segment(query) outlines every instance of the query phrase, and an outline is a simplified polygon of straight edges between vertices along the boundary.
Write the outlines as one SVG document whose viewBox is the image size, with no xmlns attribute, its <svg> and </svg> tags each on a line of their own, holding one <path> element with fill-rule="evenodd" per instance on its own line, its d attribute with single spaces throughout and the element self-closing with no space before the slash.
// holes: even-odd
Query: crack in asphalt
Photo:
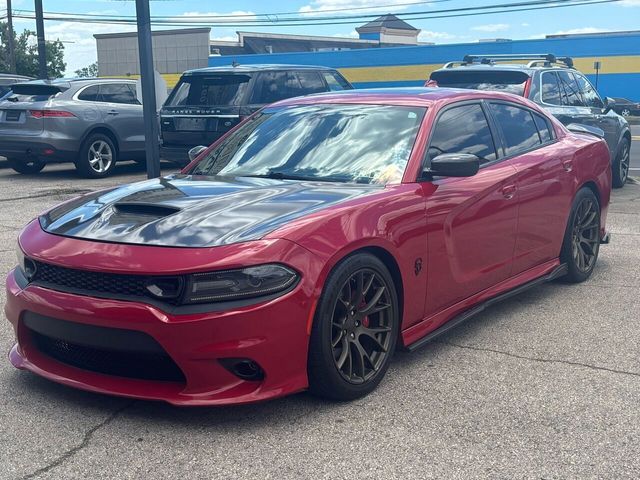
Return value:
<svg viewBox="0 0 640 480">
<path fill-rule="evenodd" d="M 468 345 L 457 344 L 452 342 L 440 341 L 433 341 L 438 344 L 476 351 L 493 353 L 519 359 L 543 363 L 553 363 L 581 367 L 611 373 L 626 375 L 636 377 L 640 377 L 640 373 L 614 369 L 600 366 L 566 360 L 556 359 L 549 359 L 537 357 L 531 357 L 494 349 L 481 347 L 476 347 Z"/>
<path fill-rule="evenodd" d="M 55 460 L 47 465 L 31 473 L 21 477 L 21 480 L 26 480 L 38 477 L 38 476 L 51 470 L 61 465 L 89 445 L 95 432 L 111 423 L 125 410 L 132 406 L 136 401 L 134 400 L 127 403 L 110 414 L 105 420 L 94 426 L 85 432 L 82 442 L 78 445 L 66 451 Z"/>
<path fill-rule="evenodd" d="M 48 190 L 36 193 L 30 195 L 17 197 L 7 198 L 0 198 L 0 202 L 10 202 L 20 200 L 34 199 L 51 196 L 60 195 L 68 195 L 88 193 L 93 190 L 87 189 L 81 189 L 68 188 L 62 189 Z"/>
</svg>

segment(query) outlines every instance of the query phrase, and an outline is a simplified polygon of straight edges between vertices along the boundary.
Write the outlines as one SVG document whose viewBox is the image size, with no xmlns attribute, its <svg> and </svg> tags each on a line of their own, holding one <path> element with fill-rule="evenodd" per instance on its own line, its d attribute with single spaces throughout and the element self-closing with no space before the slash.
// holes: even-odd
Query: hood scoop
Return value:
<svg viewBox="0 0 640 480">
<path fill-rule="evenodd" d="M 116 213 L 129 216 L 137 216 L 159 218 L 167 217 L 180 211 L 180 209 L 176 207 L 148 203 L 130 202 L 119 202 L 112 205 Z"/>
</svg>

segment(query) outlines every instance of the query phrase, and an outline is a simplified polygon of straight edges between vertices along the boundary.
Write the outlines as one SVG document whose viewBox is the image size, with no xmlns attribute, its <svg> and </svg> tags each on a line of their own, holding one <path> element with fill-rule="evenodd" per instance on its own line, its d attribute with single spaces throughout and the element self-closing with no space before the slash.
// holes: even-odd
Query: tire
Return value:
<svg viewBox="0 0 640 480">
<path fill-rule="evenodd" d="M 563 242 L 560 258 L 561 262 L 568 266 L 568 274 L 562 279 L 570 283 L 579 283 L 588 279 L 591 275 L 596 264 L 599 251 L 600 239 L 600 206 L 597 198 L 593 191 L 586 187 L 579 190 L 573 201 Z M 588 261 L 584 260 L 588 257 Z"/>
<path fill-rule="evenodd" d="M 399 329 L 399 303 L 393 279 L 385 265 L 376 257 L 367 253 L 357 253 L 347 258 L 335 267 L 327 279 L 316 310 L 310 340 L 308 362 L 309 389 L 312 394 L 334 400 L 347 401 L 365 396 L 376 388 L 388 369 L 397 341 Z"/>
<path fill-rule="evenodd" d="M 104 178 L 111 174 L 117 161 L 117 150 L 111 138 L 103 134 L 97 133 L 89 135 L 82 144 L 76 164 L 76 168 L 81 175 L 87 178 Z"/>
<path fill-rule="evenodd" d="M 628 177 L 630 162 L 630 140 L 625 138 L 623 141 L 615 160 L 612 164 L 612 183 L 614 188 L 622 188 L 625 184 Z"/>
<path fill-rule="evenodd" d="M 22 174 L 36 174 L 40 172 L 45 166 L 45 162 L 40 161 L 36 159 L 25 159 L 7 158 L 7 161 L 10 167 L 15 171 Z"/>
<path fill-rule="evenodd" d="M 625 109 L 622 110 L 620 114 L 624 117 L 629 117 L 631 114 L 630 110 L 625 108 Z"/>
</svg>

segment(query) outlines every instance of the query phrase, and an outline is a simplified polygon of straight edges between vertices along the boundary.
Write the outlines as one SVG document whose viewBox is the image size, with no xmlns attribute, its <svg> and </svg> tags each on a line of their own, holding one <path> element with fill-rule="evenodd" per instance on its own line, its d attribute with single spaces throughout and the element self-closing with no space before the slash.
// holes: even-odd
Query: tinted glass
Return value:
<svg viewBox="0 0 640 480">
<path fill-rule="evenodd" d="M 553 138 L 551 129 L 550 125 L 546 119 L 540 115 L 534 113 L 532 114 L 542 142 L 545 143 L 549 141 Z"/>
<path fill-rule="evenodd" d="M 496 159 L 496 153 L 495 146 L 487 120 L 480 105 L 474 104 L 450 108 L 440 116 L 433 131 L 428 153 L 429 161 L 442 153 L 468 153 L 478 155 L 482 164 Z"/>
<path fill-rule="evenodd" d="M 582 75 L 574 74 L 576 79 L 585 104 L 590 107 L 597 108 L 603 108 L 604 105 L 598 94 L 588 80 Z"/>
<path fill-rule="evenodd" d="M 310 94 L 324 92 L 328 90 L 318 72 L 297 72 L 296 74 L 300 83 L 301 87 L 304 90 L 304 94 Z"/>
<path fill-rule="evenodd" d="M 526 73 L 517 71 L 470 70 L 442 70 L 431 73 L 431 80 L 435 80 L 440 87 L 458 88 L 484 90 L 502 91 L 515 94 L 520 96 L 524 94 L 525 84 L 529 77 Z"/>
<path fill-rule="evenodd" d="M 573 75 L 566 71 L 558 71 L 557 73 L 561 88 L 562 104 L 566 106 L 584 106 L 582 99 L 579 92 L 579 87 Z"/>
<path fill-rule="evenodd" d="M 99 100 L 103 102 L 126 104 L 137 104 L 138 102 L 134 94 L 131 90 L 128 84 L 102 84 L 99 88 Z"/>
<path fill-rule="evenodd" d="M 239 105 L 243 103 L 248 84 L 251 76 L 243 74 L 222 74 L 224 75 L 210 76 L 198 75 L 183 77 L 174 89 L 166 102 L 166 106 L 222 106 Z"/>
<path fill-rule="evenodd" d="M 345 79 L 333 72 L 321 72 L 328 86 L 330 91 L 339 91 L 349 89 L 351 89 L 350 85 L 345 81 Z"/>
<path fill-rule="evenodd" d="M 273 71 L 271 72 L 264 72 L 260 74 L 250 101 L 251 104 L 269 104 L 284 99 L 304 95 L 307 93 L 302 87 L 298 78 L 293 72 L 281 71 Z"/>
<path fill-rule="evenodd" d="M 515 155 L 526 150 L 533 148 L 541 143 L 537 128 L 532 115 L 529 110 L 506 104 L 497 104 L 491 103 L 490 108 L 495 119 L 503 133 L 505 142 L 506 156 Z"/>
<path fill-rule="evenodd" d="M 381 184 L 400 181 L 406 166 L 426 108 L 376 105 L 310 105 L 285 108 L 268 108 L 231 133 L 223 142 L 195 167 L 193 174 L 232 176 L 278 176 L 317 180 Z"/>
<path fill-rule="evenodd" d="M 562 105 L 560 90 L 557 78 L 554 72 L 544 72 L 542 75 L 542 102 L 552 105 Z"/>
<path fill-rule="evenodd" d="M 98 93 L 99 87 L 98 85 L 94 85 L 86 88 L 78 95 L 78 99 L 80 100 L 87 101 L 97 101 L 98 97 Z"/>
</svg>

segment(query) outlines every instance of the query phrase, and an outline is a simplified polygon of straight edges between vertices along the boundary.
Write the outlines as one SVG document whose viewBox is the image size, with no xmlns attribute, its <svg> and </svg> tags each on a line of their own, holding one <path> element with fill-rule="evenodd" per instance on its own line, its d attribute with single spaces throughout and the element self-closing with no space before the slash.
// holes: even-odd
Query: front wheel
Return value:
<svg viewBox="0 0 640 480">
<path fill-rule="evenodd" d="M 398 299 L 393 279 L 385 265 L 375 255 L 360 253 L 349 257 L 339 264 L 329 276 L 317 307 L 310 339 L 308 370 L 310 391 L 316 395 L 337 400 L 352 400 L 368 394 L 379 384 L 387 370 L 396 345 L 399 328 L 399 312 Z"/>
<path fill-rule="evenodd" d="M 628 176 L 630 165 L 630 140 L 624 139 L 617 156 L 612 165 L 612 177 L 613 187 L 618 188 L 623 187 L 626 182 Z"/>
<path fill-rule="evenodd" d="M 83 143 L 79 153 L 79 156 L 76 162 L 76 168 L 81 175 L 88 178 L 102 178 L 108 176 L 113 170 L 115 166 L 117 158 L 117 152 L 113 141 L 106 135 L 96 133 L 90 135 Z"/>
<path fill-rule="evenodd" d="M 560 257 L 561 262 L 567 265 L 569 271 L 564 280 L 573 283 L 578 283 L 586 280 L 591 276 L 598 257 L 600 241 L 600 206 L 596 196 L 589 188 L 581 188 L 574 198 L 564 239 Z"/>
<path fill-rule="evenodd" d="M 10 167 L 15 171 L 22 174 L 34 174 L 38 173 L 45 167 L 45 163 L 36 159 L 24 159 L 24 160 L 13 158 L 7 158 L 7 161 Z"/>
</svg>

